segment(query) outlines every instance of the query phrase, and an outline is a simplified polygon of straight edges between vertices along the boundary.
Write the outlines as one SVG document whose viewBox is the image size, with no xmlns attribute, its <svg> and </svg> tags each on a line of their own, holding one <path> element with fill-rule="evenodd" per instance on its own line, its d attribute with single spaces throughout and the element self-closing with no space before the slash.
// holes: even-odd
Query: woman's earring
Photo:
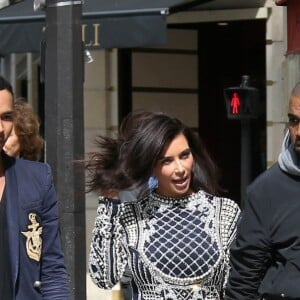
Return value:
<svg viewBox="0 0 300 300">
<path fill-rule="evenodd" d="M 158 187 L 158 182 L 157 177 L 153 176 L 151 176 L 148 181 L 148 185 L 149 189 L 154 190 L 152 189 L 157 189 Z"/>
</svg>

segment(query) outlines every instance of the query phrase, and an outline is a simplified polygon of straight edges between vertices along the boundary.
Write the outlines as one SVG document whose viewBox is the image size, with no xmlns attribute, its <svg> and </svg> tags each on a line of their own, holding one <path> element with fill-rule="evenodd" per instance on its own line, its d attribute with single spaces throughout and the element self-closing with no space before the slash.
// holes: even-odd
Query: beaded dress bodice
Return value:
<svg viewBox="0 0 300 300">
<path fill-rule="evenodd" d="M 228 272 L 229 247 L 235 235 L 235 226 L 239 211 L 238 206 L 230 199 L 214 197 L 201 191 L 186 197 L 177 199 L 164 198 L 154 193 L 136 203 L 121 203 L 103 199 L 99 202 L 98 213 L 93 233 L 90 257 L 90 274 L 95 283 L 102 288 L 110 288 L 118 282 L 124 270 L 127 263 L 130 267 L 132 274 L 133 299 L 149 300 L 162 299 L 176 300 L 199 299 L 220 299 Z"/>
</svg>

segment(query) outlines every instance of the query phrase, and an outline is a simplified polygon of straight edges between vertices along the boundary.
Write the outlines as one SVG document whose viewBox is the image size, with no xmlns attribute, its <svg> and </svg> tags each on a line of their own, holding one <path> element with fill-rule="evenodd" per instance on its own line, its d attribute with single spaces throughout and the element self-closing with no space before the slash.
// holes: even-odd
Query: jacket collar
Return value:
<svg viewBox="0 0 300 300">
<path fill-rule="evenodd" d="M 19 237 L 20 233 L 19 218 L 19 208 L 18 191 L 17 187 L 18 185 L 17 178 L 14 166 L 16 159 L 8 156 L 2 151 L 1 154 L 4 163 L 5 173 L 5 182 L 6 180 L 5 189 L 6 202 L 7 216 L 7 222 L 9 231 L 8 238 L 10 256 L 11 262 L 11 267 L 13 284 L 14 290 L 18 274 L 19 264 Z"/>
</svg>

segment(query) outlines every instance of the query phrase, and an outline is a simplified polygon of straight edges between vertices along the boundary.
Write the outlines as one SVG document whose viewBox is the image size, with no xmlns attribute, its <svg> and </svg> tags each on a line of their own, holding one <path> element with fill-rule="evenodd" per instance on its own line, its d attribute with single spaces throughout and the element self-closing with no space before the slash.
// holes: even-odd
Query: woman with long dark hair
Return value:
<svg viewBox="0 0 300 300">
<path fill-rule="evenodd" d="M 128 265 L 132 274 L 133 299 L 151 300 L 160 299 L 222 299 L 228 272 L 229 248 L 235 236 L 236 224 L 240 211 L 236 203 L 229 199 L 216 196 L 219 192 L 217 169 L 197 134 L 177 119 L 161 113 L 140 112 L 128 116 L 121 124 L 117 138 L 103 137 L 98 138 L 99 152 L 93 155 L 86 166 L 90 172 L 89 190 L 101 192 L 92 239 L 89 266 L 91 278 L 99 287 L 109 289 L 118 283 Z M 135 202 L 124 203 L 117 199 L 120 191 L 129 189 L 140 190 Z"/>
</svg>

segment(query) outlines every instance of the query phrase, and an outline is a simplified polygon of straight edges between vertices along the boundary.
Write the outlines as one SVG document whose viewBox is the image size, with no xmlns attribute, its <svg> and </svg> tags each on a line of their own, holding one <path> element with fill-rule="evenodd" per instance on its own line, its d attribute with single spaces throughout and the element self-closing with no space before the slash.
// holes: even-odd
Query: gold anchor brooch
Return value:
<svg viewBox="0 0 300 300">
<path fill-rule="evenodd" d="M 27 255 L 32 259 L 38 261 L 40 261 L 41 254 L 42 248 L 42 240 L 41 236 L 43 228 L 40 225 L 37 221 L 37 217 L 36 213 L 29 213 L 28 218 L 31 223 L 27 227 L 29 230 L 26 232 L 22 232 L 23 235 L 26 236 L 26 247 Z"/>
</svg>

